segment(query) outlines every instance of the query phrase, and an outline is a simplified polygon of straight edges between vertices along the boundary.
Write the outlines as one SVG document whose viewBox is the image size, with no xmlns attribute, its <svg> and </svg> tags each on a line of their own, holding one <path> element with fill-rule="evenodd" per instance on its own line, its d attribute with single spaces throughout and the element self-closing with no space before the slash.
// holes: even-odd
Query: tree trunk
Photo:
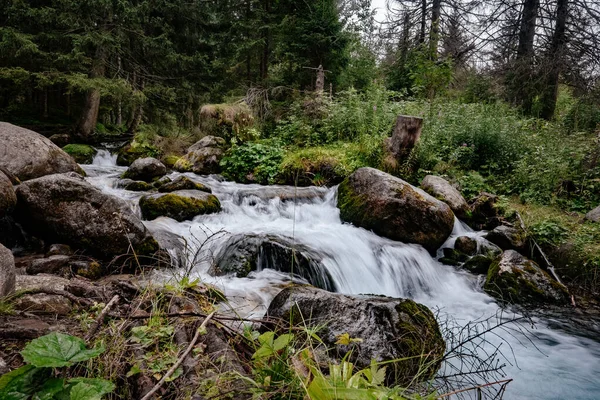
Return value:
<svg viewBox="0 0 600 400">
<path fill-rule="evenodd" d="M 142 120 L 143 114 L 143 102 L 134 106 L 132 118 L 130 123 L 128 127 L 128 133 L 135 133 L 137 130 Z M 144 81 L 141 77 L 139 80 L 140 81 L 139 86 L 139 91 L 143 91 L 144 87 Z"/>
<path fill-rule="evenodd" d="M 260 76 L 263 81 L 268 78 L 268 70 L 269 64 L 271 32 L 270 31 L 270 19 L 271 9 L 270 0 L 264 0 L 263 7 L 263 24 L 264 26 L 262 34 L 263 40 L 263 48 L 261 60 L 260 71 Z"/>
<path fill-rule="evenodd" d="M 549 120 L 553 118 L 556 106 L 558 91 L 558 87 L 560 75 L 564 62 L 564 52 L 566 41 L 566 24 L 568 17 L 568 10 L 569 0 L 557 0 L 557 6 L 555 23 L 555 27 L 549 52 L 547 59 L 547 64 L 548 70 L 541 96 L 541 103 L 542 107 L 540 116 L 545 119 Z"/>
<path fill-rule="evenodd" d="M 384 154 L 383 167 L 387 172 L 392 173 L 398 172 L 399 168 L 409 155 L 419 139 L 421 134 L 423 119 L 418 117 L 399 115 L 396 120 L 391 137 L 385 139 L 384 144 Z"/>
<path fill-rule="evenodd" d="M 516 59 L 515 74 L 512 84 L 514 90 L 517 103 L 521 104 L 525 113 L 531 113 L 533 102 L 533 63 L 536 22 L 539 10 L 539 0 L 525 0 L 523 6 L 519 30 L 519 40 Z"/>
<path fill-rule="evenodd" d="M 430 32 L 429 42 L 430 52 L 430 58 L 433 60 L 437 60 L 438 45 L 440 36 L 439 30 L 440 30 L 441 1 L 442 0 L 433 0 L 432 5 L 431 23 Z"/>
<path fill-rule="evenodd" d="M 87 93 L 79 122 L 77 128 L 77 134 L 83 141 L 88 142 L 94 131 L 97 123 L 101 96 L 99 90 L 95 89 L 90 89 Z M 90 78 L 96 78 L 104 76 L 105 70 L 103 49 L 99 48 L 96 51 L 96 58 L 93 63 L 90 73 Z"/>
<path fill-rule="evenodd" d="M 422 0 L 421 5 L 421 24 L 420 28 L 419 43 L 424 45 L 425 41 L 426 28 L 427 12 L 427 0 Z"/>
<path fill-rule="evenodd" d="M 325 81 L 325 74 L 322 65 L 319 65 L 319 66 L 317 70 L 317 74 L 315 86 L 315 92 L 320 96 L 323 94 Z"/>
</svg>

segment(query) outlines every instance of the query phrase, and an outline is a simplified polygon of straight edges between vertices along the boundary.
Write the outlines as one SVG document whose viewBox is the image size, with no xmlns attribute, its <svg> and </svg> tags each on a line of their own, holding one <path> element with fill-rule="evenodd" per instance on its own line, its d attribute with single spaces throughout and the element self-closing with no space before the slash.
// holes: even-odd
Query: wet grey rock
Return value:
<svg viewBox="0 0 600 400">
<path fill-rule="evenodd" d="M 213 136 L 206 136 L 188 148 L 188 153 L 179 159 L 175 164 L 173 168 L 181 172 L 193 172 L 200 175 L 215 174 L 220 173 L 220 161 L 224 154 L 224 150 L 226 143 L 224 139 Z"/>
<path fill-rule="evenodd" d="M 15 291 L 16 274 L 14 257 L 11 251 L 2 245 L 0 243 L 0 298 L 9 295 Z"/>
<path fill-rule="evenodd" d="M 130 179 L 126 178 L 124 179 L 119 179 L 116 183 L 116 187 L 131 191 L 150 191 L 155 189 L 154 186 L 144 181 L 137 181 Z"/>
<path fill-rule="evenodd" d="M 72 171 L 83 175 L 83 171 L 80 167 L 70 156 L 44 136 L 30 130 L 23 128 L 4 122 L 0 122 L 0 167 L 4 167 L 22 181 L 36 178 L 47 175 Z"/>
<path fill-rule="evenodd" d="M 476 240 L 470 237 L 466 236 L 461 236 L 456 239 L 454 247 L 456 250 L 467 255 L 471 256 L 476 254 L 478 246 Z"/>
<path fill-rule="evenodd" d="M 421 188 L 431 195 L 449 205 L 453 212 L 459 219 L 464 220 L 470 218 L 470 207 L 460 192 L 447 181 L 439 176 L 427 175 L 421 183 Z"/>
<path fill-rule="evenodd" d="M 516 227 L 505 225 L 500 225 L 485 235 L 485 239 L 504 250 L 510 250 L 523 251 L 527 248 L 528 242 L 527 233 L 521 229 Z"/>
<path fill-rule="evenodd" d="M 569 295 L 567 289 L 555 280 L 535 263 L 513 250 L 507 250 L 493 262 L 489 269 L 486 281 L 484 285 L 484 290 L 491 295 L 506 303 L 539 305 L 544 303 L 563 304 L 569 304 Z"/>
<path fill-rule="evenodd" d="M 490 266 L 495 258 L 493 255 L 489 255 L 477 254 L 469 259 L 460 266 L 465 269 L 474 274 L 487 274 Z"/>
<path fill-rule="evenodd" d="M 134 161 L 123 175 L 123 178 L 133 179 L 131 180 L 150 182 L 154 179 L 165 175 L 167 171 L 166 167 L 163 163 L 156 159 L 151 157 L 147 157 L 145 158 L 139 158 Z"/>
<path fill-rule="evenodd" d="M 188 148 L 187 152 L 192 152 L 204 148 L 223 148 L 227 145 L 225 139 L 219 137 L 208 135 L 198 141 Z"/>
<path fill-rule="evenodd" d="M 47 138 L 57 146 L 61 148 L 71 143 L 71 138 L 69 134 L 55 134 Z"/>
<path fill-rule="evenodd" d="M 293 239 L 281 236 L 271 235 L 235 235 L 228 240 L 217 255 L 209 273 L 214 276 L 234 274 L 238 277 L 245 277 L 252 271 L 260 270 L 268 268 L 287 273 L 293 273 L 305 279 L 315 286 L 328 290 L 337 290 L 334 281 L 321 262 L 322 258 L 316 251 L 306 246 L 294 243 Z"/>
<path fill-rule="evenodd" d="M 12 213 L 16 205 L 17 200 L 13 185 L 7 176 L 0 170 L 0 219 Z"/>
<path fill-rule="evenodd" d="M 439 360 L 445 350 L 445 344 L 433 313 L 425 306 L 408 299 L 400 299 L 381 296 L 367 296 L 353 297 L 334 293 L 308 286 L 292 286 L 281 291 L 272 301 L 267 312 L 267 316 L 307 327 L 322 327 L 318 334 L 328 348 L 330 357 L 341 359 L 351 350 L 349 359 L 360 369 L 369 367 L 372 359 L 380 362 L 391 361 L 387 366 L 387 384 L 402 384 L 414 378 L 419 370 L 422 374 L 421 379 L 426 380 L 433 376 L 439 367 Z M 335 342 L 344 334 L 360 340 L 348 345 L 340 345 Z M 398 363 L 392 360 L 409 358 Z"/>
<path fill-rule="evenodd" d="M 210 188 L 200 183 L 195 182 L 185 176 L 180 176 L 171 181 L 163 183 L 158 189 L 162 193 L 167 193 L 182 190 L 198 190 L 210 193 L 213 191 Z"/>
<path fill-rule="evenodd" d="M 131 244 L 139 255 L 149 255 L 158 250 L 158 246 L 141 221 L 131 210 L 127 203 L 115 197 L 105 194 L 88 183 L 65 175 L 58 174 L 35 179 L 22 183 L 17 190 L 18 203 L 15 215 L 28 231 L 46 239 L 50 242 L 66 243 L 80 249 L 84 249 L 102 258 L 110 258 L 114 256 L 128 253 Z"/>
<path fill-rule="evenodd" d="M 28 274 L 33 275 L 40 273 L 55 274 L 63 268 L 68 267 L 70 259 L 70 256 L 66 255 L 52 255 L 46 258 L 41 258 L 32 260 L 28 267 L 27 265 L 26 271 Z"/>
<path fill-rule="evenodd" d="M 440 201 L 423 191 L 398 178 L 373 168 L 360 168 L 343 181 L 338 187 L 338 205 L 342 220 L 373 231 L 378 235 L 402 242 L 420 244 L 432 253 L 441 246 L 451 233 L 454 225 L 454 214 L 448 205 Z"/>
</svg>

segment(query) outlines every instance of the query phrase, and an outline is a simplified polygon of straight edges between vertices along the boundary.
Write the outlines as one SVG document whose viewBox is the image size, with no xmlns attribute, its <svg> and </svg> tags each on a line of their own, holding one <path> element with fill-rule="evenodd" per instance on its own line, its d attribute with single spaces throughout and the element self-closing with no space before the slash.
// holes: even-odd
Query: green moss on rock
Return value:
<svg viewBox="0 0 600 400">
<path fill-rule="evenodd" d="M 91 146 L 82 144 L 69 144 L 62 148 L 65 152 L 75 159 L 76 162 L 80 164 L 91 164 L 95 155 L 97 154 L 97 150 Z"/>
<path fill-rule="evenodd" d="M 208 214 L 218 212 L 222 209 L 219 200 L 213 195 L 197 191 L 179 191 L 173 193 L 145 196 L 140 199 L 140 206 L 144 219 L 152 220 L 161 216 L 169 217 L 178 221 L 191 220 L 197 215 Z"/>
</svg>

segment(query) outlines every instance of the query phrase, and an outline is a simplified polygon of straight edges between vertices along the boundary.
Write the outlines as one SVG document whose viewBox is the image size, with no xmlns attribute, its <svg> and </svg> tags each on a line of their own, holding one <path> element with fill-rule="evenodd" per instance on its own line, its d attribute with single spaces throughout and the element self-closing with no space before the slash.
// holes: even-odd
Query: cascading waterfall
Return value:
<svg viewBox="0 0 600 400">
<path fill-rule="evenodd" d="M 460 324 L 496 314 L 500 310 L 495 301 L 481 290 L 478 277 L 439 263 L 422 246 L 405 244 L 379 237 L 373 233 L 341 222 L 336 204 L 336 189 L 331 189 L 324 196 L 298 203 L 284 202 L 279 198 L 262 200 L 254 195 L 239 199 L 240 189 L 260 189 L 260 185 L 241 185 L 209 177 L 185 174 L 191 179 L 209 186 L 222 203 L 223 211 L 217 214 L 198 216 L 193 221 L 177 222 L 167 217 L 145 222 L 150 230 L 165 229 L 184 237 L 188 243 L 201 243 L 210 236 L 210 240 L 204 243 L 192 271 L 192 275 L 223 289 L 236 313 L 247 316 L 263 315 L 270 301 L 290 279 L 290 275 L 267 269 L 251 273 L 247 278 L 213 277 L 208 274 L 213 255 L 234 234 L 266 234 L 292 237 L 296 243 L 309 247 L 319 254 L 324 265 L 340 292 L 348 294 L 368 293 L 411 298 L 454 318 Z M 513 348 L 504 347 L 510 361 L 513 351 L 517 362 L 505 368 L 506 376 L 515 379 L 508 387 L 505 399 L 596 399 L 600 397 L 600 346 L 592 340 L 548 328 L 547 321 L 538 320 L 530 343 L 527 338 L 506 334 L 502 339 Z M 85 166 L 89 181 L 104 191 L 130 202 L 133 210 L 137 210 L 137 201 L 142 194 L 114 188 L 114 183 L 125 169 L 103 163 L 109 158 L 99 153 L 91 166 Z M 465 234 L 482 241 L 480 233 L 472 231 L 457 220 L 453 233 L 444 246 L 451 246 L 457 236 Z M 492 338 L 491 344 L 500 343 L 499 338 Z"/>
</svg>

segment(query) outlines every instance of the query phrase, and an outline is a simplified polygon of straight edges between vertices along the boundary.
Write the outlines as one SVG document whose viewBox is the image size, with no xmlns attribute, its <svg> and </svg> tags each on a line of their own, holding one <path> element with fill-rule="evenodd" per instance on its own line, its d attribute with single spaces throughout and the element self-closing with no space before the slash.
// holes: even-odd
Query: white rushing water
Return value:
<svg viewBox="0 0 600 400">
<path fill-rule="evenodd" d="M 182 236 L 189 243 L 200 243 L 213 233 L 217 234 L 202 247 L 201 256 L 193 267 L 192 276 L 222 288 L 236 312 L 246 316 L 263 315 L 270 301 L 290 279 L 289 275 L 271 270 L 254 271 L 246 278 L 224 277 L 212 277 L 208 273 L 212 257 L 232 235 L 265 233 L 292 237 L 295 243 L 307 246 L 318 253 L 340 292 L 348 294 L 378 294 L 397 297 L 407 297 L 439 310 L 440 317 L 450 316 L 461 324 L 495 315 L 500 311 L 496 302 L 481 290 L 478 277 L 438 262 L 421 246 L 404 244 L 379 237 L 371 232 L 341 222 L 336 204 L 336 189 L 329 190 L 324 197 L 296 204 L 292 201 L 284 202 L 279 198 L 262 200 L 254 196 L 239 198 L 240 190 L 260 189 L 260 185 L 242 185 L 193 174 L 184 174 L 190 178 L 211 187 L 223 206 L 223 211 L 217 214 L 196 217 L 193 221 L 177 222 L 166 217 L 144 222 L 150 230 L 164 229 Z M 510 362 L 505 369 L 506 376 L 515 380 L 509 385 L 504 399 L 600 399 L 600 345 L 594 341 L 548 328 L 546 322 L 539 320 L 529 336 L 532 342 L 519 334 L 497 331 L 500 338 L 490 334 L 491 345 L 504 343 L 501 348 Z M 118 189 L 113 186 L 124 168 L 116 167 L 112 158 L 99 152 L 93 165 L 85 166 L 89 181 L 102 190 L 130 202 L 134 211 L 138 212 L 137 201 L 142 194 Z M 456 220 L 454 232 L 444 246 L 451 246 L 457 236 L 466 234 L 482 241 L 480 233 L 472 231 Z"/>
</svg>

